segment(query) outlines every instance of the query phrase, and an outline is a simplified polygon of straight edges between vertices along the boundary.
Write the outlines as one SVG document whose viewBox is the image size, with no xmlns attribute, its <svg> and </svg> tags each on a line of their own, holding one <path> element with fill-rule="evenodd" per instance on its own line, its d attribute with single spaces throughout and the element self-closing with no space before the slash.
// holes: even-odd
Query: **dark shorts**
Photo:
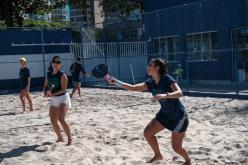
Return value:
<svg viewBox="0 0 248 165">
<path fill-rule="evenodd" d="M 79 81 L 80 82 L 76 81 L 72 81 L 73 87 L 81 86 L 81 82 Z"/>
<path fill-rule="evenodd" d="M 155 118 L 156 120 L 166 128 L 171 131 L 177 133 L 185 132 L 186 131 L 189 124 L 189 122 L 188 117 L 186 113 L 181 117 L 183 118 L 173 121 L 169 121 L 165 115 L 163 113 L 159 112 L 158 112 Z"/>
</svg>

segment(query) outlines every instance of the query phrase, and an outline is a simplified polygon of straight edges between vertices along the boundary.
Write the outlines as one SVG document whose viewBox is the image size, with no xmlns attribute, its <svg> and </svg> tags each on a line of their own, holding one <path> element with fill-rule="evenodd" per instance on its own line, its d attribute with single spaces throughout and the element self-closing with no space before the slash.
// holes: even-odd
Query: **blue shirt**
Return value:
<svg viewBox="0 0 248 165">
<path fill-rule="evenodd" d="M 161 106 L 160 111 L 160 113 L 164 114 L 167 118 L 169 121 L 173 121 L 182 118 L 185 112 L 185 109 L 183 105 L 179 99 L 173 99 L 169 98 L 171 99 L 161 99 L 159 102 Z M 155 82 L 152 78 L 145 81 L 146 85 L 147 85 L 148 89 L 152 94 L 154 96 L 157 94 L 166 94 L 168 91 L 168 93 L 173 92 L 173 91 L 170 86 L 171 84 L 176 83 L 176 80 L 171 76 L 167 74 L 163 76 L 162 76 L 158 84 L 155 84 Z"/>
<path fill-rule="evenodd" d="M 21 88 L 21 89 L 25 89 L 27 87 L 28 83 L 28 77 L 30 77 L 30 72 L 28 68 L 24 67 L 25 68 L 20 69 L 19 76 L 19 84 Z"/>
</svg>

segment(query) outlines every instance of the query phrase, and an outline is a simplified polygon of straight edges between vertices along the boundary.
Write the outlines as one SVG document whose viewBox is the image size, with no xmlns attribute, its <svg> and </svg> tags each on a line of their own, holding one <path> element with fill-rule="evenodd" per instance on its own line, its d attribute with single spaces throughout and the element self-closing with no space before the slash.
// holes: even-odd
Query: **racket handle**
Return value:
<svg viewBox="0 0 248 165">
<path fill-rule="evenodd" d="M 51 88 L 50 87 L 49 91 L 50 93 L 55 86 L 54 83 Z"/>
<path fill-rule="evenodd" d="M 104 76 L 104 80 L 107 81 L 108 81 L 110 77 L 109 74 L 107 74 Z"/>
<path fill-rule="evenodd" d="M 116 79 L 115 81 L 113 80 L 112 79 L 112 83 L 115 83 L 113 84 L 119 87 L 121 87 L 124 83 L 121 81 Z M 104 77 L 105 82 L 106 81 L 109 81 L 110 77 L 109 74 L 106 74 Z"/>
</svg>

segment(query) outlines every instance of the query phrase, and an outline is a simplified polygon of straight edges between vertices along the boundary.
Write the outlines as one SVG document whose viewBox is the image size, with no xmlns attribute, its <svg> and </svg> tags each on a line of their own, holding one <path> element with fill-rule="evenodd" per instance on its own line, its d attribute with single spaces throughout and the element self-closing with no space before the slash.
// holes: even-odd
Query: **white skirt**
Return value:
<svg viewBox="0 0 248 165">
<path fill-rule="evenodd" d="M 51 106 L 59 107 L 61 103 L 68 105 L 69 108 L 71 108 L 71 102 L 70 97 L 68 91 L 66 94 L 59 96 L 52 96 L 50 103 L 50 107 Z"/>
</svg>

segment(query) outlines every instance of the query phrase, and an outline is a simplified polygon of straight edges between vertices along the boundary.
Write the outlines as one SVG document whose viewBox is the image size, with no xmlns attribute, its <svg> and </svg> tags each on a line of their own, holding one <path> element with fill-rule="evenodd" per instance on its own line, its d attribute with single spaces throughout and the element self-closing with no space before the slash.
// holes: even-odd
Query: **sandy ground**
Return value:
<svg viewBox="0 0 248 165">
<path fill-rule="evenodd" d="M 48 110 L 48 99 L 42 97 L 42 92 L 36 92 L 32 93 L 35 111 L 21 114 L 20 103 L 19 98 L 17 94 L 5 95 L 0 95 L 0 164 L 8 165 L 51 164 L 66 164 L 70 165 L 77 164 L 83 165 L 90 164 L 99 164 L 103 165 L 108 164 L 122 165 L 129 164 L 136 165 L 144 163 L 154 155 L 143 136 L 143 130 L 146 125 L 155 115 L 159 108 L 159 103 L 151 103 L 151 94 L 147 93 L 129 92 L 120 90 L 88 89 L 82 89 L 83 95 L 81 98 L 77 96 L 72 100 L 73 105 L 66 120 L 70 123 L 73 135 L 73 144 L 65 147 L 65 143 L 54 143 L 56 138 L 49 121 Z M 190 117 L 190 125 L 183 145 L 188 149 L 193 160 L 193 164 L 205 165 L 218 164 L 216 165 L 229 164 L 248 164 L 248 101 L 239 100 L 193 97 L 186 96 L 181 99 L 186 107 Z M 183 159 L 179 157 L 173 151 L 170 144 L 170 132 L 166 130 L 158 134 L 158 138 L 161 150 L 165 159 L 155 164 L 163 164 L 170 165 L 183 164 Z"/>
</svg>

